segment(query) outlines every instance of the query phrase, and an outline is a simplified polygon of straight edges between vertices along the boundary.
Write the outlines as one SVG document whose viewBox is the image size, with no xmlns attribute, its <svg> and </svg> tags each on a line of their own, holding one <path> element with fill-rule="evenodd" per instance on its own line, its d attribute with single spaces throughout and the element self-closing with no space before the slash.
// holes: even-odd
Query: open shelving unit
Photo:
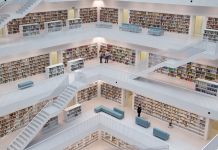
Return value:
<svg viewBox="0 0 218 150">
<path fill-rule="evenodd" d="M 1 116 L 0 119 L 0 137 L 4 137 L 4 136 L 21 128 L 27 125 L 41 110 L 49 101 L 52 101 L 57 98 L 53 98 L 55 99 L 47 100 L 43 101 L 36 104 L 32 106 L 27 107 L 17 111 L 4 116 Z"/>
<path fill-rule="evenodd" d="M 58 63 L 60 64 L 57 64 L 46 67 L 46 74 L 48 78 L 50 78 L 61 75 L 62 74 L 64 74 L 64 64 L 62 63 Z"/>
<path fill-rule="evenodd" d="M 68 11 L 66 10 L 60 10 L 56 11 L 52 11 L 42 12 L 30 13 L 26 15 L 26 16 L 22 18 L 14 19 L 7 24 L 8 32 L 8 34 L 13 34 L 18 33 L 20 32 L 19 27 L 20 25 L 31 24 L 37 23 L 40 24 L 40 30 L 44 30 L 45 28 L 44 23 L 47 22 L 61 20 L 63 21 L 63 26 L 66 26 L 66 21 L 68 17 Z"/>
<path fill-rule="evenodd" d="M 82 103 L 90 100 L 93 98 L 96 98 L 98 95 L 98 83 L 96 82 L 91 84 L 90 83 L 89 87 L 79 91 L 77 94 L 77 101 L 78 103 Z"/>
<path fill-rule="evenodd" d="M 216 82 L 209 81 L 202 79 L 196 79 L 195 84 L 196 82 L 195 90 L 199 92 L 215 96 L 217 96 L 218 88 L 218 83 Z"/>
<path fill-rule="evenodd" d="M 166 31 L 171 32 L 175 32 L 184 34 L 188 34 L 189 32 L 190 20 L 190 16 L 188 15 L 170 14 L 165 13 L 149 12 L 144 11 L 130 10 L 130 16 L 129 23 L 139 25 L 145 28 L 156 27 L 160 27 Z"/>
<path fill-rule="evenodd" d="M 97 22 L 97 7 L 94 7 L 90 8 L 81 8 L 79 12 L 80 14 L 80 18 L 82 19 L 82 23 L 88 23 Z"/>
<path fill-rule="evenodd" d="M 72 19 L 68 19 L 67 24 L 68 22 L 68 28 L 71 29 L 80 28 L 82 26 L 82 22 L 81 18 L 76 18 Z"/>
<path fill-rule="evenodd" d="M 194 82 L 197 78 L 199 78 L 211 81 L 217 81 L 218 79 L 218 68 L 213 66 L 206 65 L 190 62 L 186 64 L 177 68 L 172 68 L 164 67 L 157 70 L 157 72 L 165 74 L 169 76 L 175 77 L 179 77 L 178 78 Z"/>
<path fill-rule="evenodd" d="M 84 45 L 79 47 L 67 49 L 68 50 L 63 50 L 62 52 L 63 58 L 63 62 L 65 67 L 67 66 L 67 62 L 72 60 L 80 58 L 84 58 L 84 60 L 89 60 L 97 58 L 98 53 L 98 49 L 97 44 L 91 44 L 89 45 Z"/>
<path fill-rule="evenodd" d="M 114 136 L 107 132 L 103 131 L 101 131 L 101 139 L 106 142 L 120 149 L 125 150 L 134 150 L 136 149 L 132 148 L 134 146 L 132 146 L 120 139 Z"/>
<path fill-rule="evenodd" d="M 210 17 L 208 17 L 206 28 L 204 31 L 204 38 L 209 40 L 210 41 L 214 41 L 214 42 L 218 41 L 218 18 Z"/>
<path fill-rule="evenodd" d="M 45 22 L 45 28 L 47 32 L 54 32 L 61 31 L 63 27 L 63 21 L 62 20 L 59 20 L 55 21 Z"/>
<path fill-rule="evenodd" d="M 67 62 L 68 70 L 71 72 L 79 69 L 84 68 L 84 59 L 82 58 L 77 58 L 79 59 L 75 59 Z"/>
<path fill-rule="evenodd" d="M 76 104 L 70 107 L 65 108 L 63 112 L 65 113 L 63 113 L 64 115 L 64 119 L 65 121 L 69 121 L 74 119 L 79 115 L 82 113 L 81 105 L 80 104 Z"/>
<path fill-rule="evenodd" d="M 103 53 L 107 51 L 111 54 L 111 58 L 109 58 L 113 61 L 121 63 L 128 65 L 134 65 L 135 63 L 136 55 L 135 50 L 134 50 L 127 48 L 122 47 L 109 44 L 107 44 L 101 43 L 100 48 L 100 52 L 104 52 Z"/>
<path fill-rule="evenodd" d="M 80 140 L 76 142 L 71 145 L 66 147 L 66 148 L 63 149 L 66 150 L 80 150 L 95 142 L 99 139 L 99 131 L 96 131 L 94 132 Z"/>
<path fill-rule="evenodd" d="M 103 22 L 107 22 L 115 24 L 118 24 L 118 9 L 116 8 L 111 8 L 101 7 L 100 10 L 100 21 Z"/>
<path fill-rule="evenodd" d="M 122 103 L 122 89 L 118 87 L 105 83 L 102 83 L 101 86 L 101 96 L 109 100 L 111 100 L 120 104 Z"/>
<path fill-rule="evenodd" d="M 36 23 L 32 24 L 28 24 L 22 25 L 20 27 L 20 31 L 22 31 L 24 37 L 30 36 L 34 36 L 40 34 L 40 24 Z"/>
<path fill-rule="evenodd" d="M 18 60 L 0 64 L 0 84 L 7 83 L 13 81 L 14 81 L 25 78 L 31 76 L 43 73 L 45 72 L 45 67 L 49 66 L 50 61 L 49 58 L 49 54 L 44 54 L 42 55 L 36 56 Z"/>
<path fill-rule="evenodd" d="M 182 109 L 177 108 L 173 106 L 166 104 L 157 101 L 140 95 L 135 95 L 134 100 L 134 107 L 136 111 L 139 104 L 141 104 L 142 110 L 142 112 L 146 114 L 162 120 L 168 122 L 172 122 L 173 125 L 177 126 L 203 137 L 206 131 L 206 118 L 198 115 L 191 112 L 186 111 Z"/>
</svg>

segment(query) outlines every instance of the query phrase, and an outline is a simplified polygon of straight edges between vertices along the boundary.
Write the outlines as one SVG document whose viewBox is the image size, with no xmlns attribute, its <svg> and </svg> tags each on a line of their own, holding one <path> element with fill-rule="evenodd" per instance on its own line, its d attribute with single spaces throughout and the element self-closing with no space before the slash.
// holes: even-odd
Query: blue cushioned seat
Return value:
<svg viewBox="0 0 218 150">
<path fill-rule="evenodd" d="M 97 113 L 100 112 L 103 112 L 112 116 L 118 119 L 123 119 L 124 118 L 124 114 L 123 116 L 124 112 L 123 114 L 117 111 L 112 110 L 102 105 L 98 106 L 93 110 Z"/>
<path fill-rule="evenodd" d="M 141 126 L 145 128 L 149 128 L 150 126 L 150 122 L 141 117 L 137 117 L 136 116 L 135 121 L 136 124 Z"/>
<path fill-rule="evenodd" d="M 23 89 L 33 86 L 33 81 L 26 81 L 18 84 L 18 89 Z"/>
<path fill-rule="evenodd" d="M 119 113 L 123 115 L 124 117 L 124 111 L 118 108 L 114 107 L 113 109 L 114 111 Z"/>
<path fill-rule="evenodd" d="M 159 138 L 165 141 L 167 141 L 169 139 L 170 135 L 168 133 L 157 128 L 153 128 L 153 134 L 154 136 Z"/>
</svg>

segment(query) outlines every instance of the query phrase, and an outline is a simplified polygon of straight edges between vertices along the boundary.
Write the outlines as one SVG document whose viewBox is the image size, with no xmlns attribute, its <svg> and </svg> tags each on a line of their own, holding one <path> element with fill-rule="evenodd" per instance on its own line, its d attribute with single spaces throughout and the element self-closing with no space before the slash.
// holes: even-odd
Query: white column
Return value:
<svg viewBox="0 0 218 150">
<path fill-rule="evenodd" d="M 195 31 L 195 16 L 190 16 L 190 20 L 189 29 L 189 35 L 192 36 L 193 35 Z M 194 36 L 195 36 L 196 35 L 194 35 Z"/>
<path fill-rule="evenodd" d="M 97 22 L 100 22 L 100 11 L 101 7 L 97 7 Z"/>
<path fill-rule="evenodd" d="M 135 62 L 135 66 L 138 66 L 140 63 L 140 52 L 141 51 L 137 50 L 134 52 L 136 53 Z"/>
<path fill-rule="evenodd" d="M 134 112 L 134 108 L 135 98 L 136 94 L 134 92 L 133 94 L 132 105 L 132 109 Z"/>
<path fill-rule="evenodd" d="M 100 81 L 97 82 L 98 86 L 97 92 L 98 91 L 97 97 L 100 98 L 101 98 L 101 86 L 102 82 Z"/>
<path fill-rule="evenodd" d="M 122 89 L 121 94 L 121 106 L 124 107 L 126 102 L 123 102 L 127 100 L 126 99 L 125 91 L 126 90 Z"/>
<path fill-rule="evenodd" d="M 207 140 L 209 135 L 209 130 L 211 127 L 210 119 L 208 118 L 206 118 L 205 132 L 204 136 L 204 140 Z"/>
</svg>

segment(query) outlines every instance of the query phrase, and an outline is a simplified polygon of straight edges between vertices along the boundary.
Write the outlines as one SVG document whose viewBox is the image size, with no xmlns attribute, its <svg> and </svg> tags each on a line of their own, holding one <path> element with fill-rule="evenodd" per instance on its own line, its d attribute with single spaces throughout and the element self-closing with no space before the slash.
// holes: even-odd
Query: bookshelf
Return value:
<svg viewBox="0 0 218 150">
<path fill-rule="evenodd" d="M 113 23 L 114 24 L 118 24 L 118 9 L 114 8 L 109 8 L 101 7 L 100 10 L 100 21 L 105 22 Z"/>
<path fill-rule="evenodd" d="M 101 86 L 101 96 L 109 100 L 111 100 L 120 104 L 122 103 L 122 89 L 112 85 L 106 83 L 102 83 Z"/>
<path fill-rule="evenodd" d="M 189 32 L 190 18 L 191 17 L 187 15 L 171 14 L 162 13 L 152 12 L 140 11 L 134 10 L 130 10 L 130 16 L 129 23 L 139 25 L 145 28 L 156 27 L 160 27 L 169 32 L 175 32 L 184 34 L 188 34 Z"/>
<path fill-rule="evenodd" d="M 218 18 L 210 17 L 208 17 L 207 24 L 206 28 L 209 29 L 218 30 Z"/>
<path fill-rule="evenodd" d="M 96 131 L 92 133 L 80 140 L 65 148 L 63 149 L 66 150 L 80 150 L 95 142 L 99 139 L 99 131 Z"/>
<path fill-rule="evenodd" d="M 46 67 L 46 74 L 48 78 L 51 78 L 59 75 L 64 74 L 64 64 L 62 63 L 58 63 L 60 64 L 57 64 Z"/>
<path fill-rule="evenodd" d="M 42 54 L 44 55 L 40 55 L 23 59 L 18 60 L 0 64 L 0 84 L 6 83 L 14 81 L 25 78 L 31 76 L 43 73 L 45 72 L 45 67 L 49 66 L 49 54 Z"/>
<path fill-rule="evenodd" d="M 103 131 L 101 131 L 101 139 L 106 142 L 120 149 L 125 150 L 123 149 L 128 150 L 136 150 L 132 147 L 134 146 L 132 146 L 120 139 L 114 136 L 107 132 Z"/>
<path fill-rule="evenodd" d="M 58 126 L 58 116 L 56 116 L 51 118 L 50 118 L 47 123 L 43 126 L 42 130 L 44 131 L 48 131 Z"/>
<path fill-rule="evenodd" d="M 135 95 L 134 100 L 134 107 L 136 111 L 139 104 L 141 104 L 142 110 L 142 112 L 148 115 L 155 117 L 164 121 L 169 122 L 172 120 L 173 125 L 177 126 L 203 137 L 206 131 L 205 132 L 206 122 L 206 118 L 190 112 L 183 110 L 167 104 L 162 103 L 152 99 L 139 95 Z"/>
<path fill-rule="evenodd" d="M 28 24 L 22 25 L 20 27 L 20 31 L 22 31 L 24 37 L 30 36 L 34 36 L 40 34 L 40 24 L 36 23 L 32 24 Z"/>
<path fill-rule="evenodd" d="M 148 66 L 151 67 L 161 63 L 167 60 L 167 58 L 163 56 L 151 53 L 149 53 L 149 62 Z"/>
<path fill-rule="evenodd" d="M 61 31 L 63 27 L 63 21 L 62 20 L 59 20 L 55 21 L 45 22 L 45 26 L 44 24 L 46 30 L 48 31 L 46 32 L 54 32 Z"/>
<path fill-rule="evenodd" d="M 90 100 L 93 98 L 97 97 L 98 95 L 98 83 L 96 82 L 91 84 L 90 83 L 89 87 L 79 91 L 77 94 L 77 101 L 78 103 L 82 103 Z"/>
<path fill-rule="evenodd" d="M 107 51 L 111 54 L 111 58 L 109 58 L 113 61 L 121 63 L 128 65 L 133 65 L 135 64 L 136 54 L 134 50 L 127 48 L 117 46 L 109 44 L 104 44 L 103 42 L 100 46 L 100 52 L 104 52 L 103 53 Z"/>
<path fill-rule="evenodd" d="M 218 41 L 218 30 L 209 29 L 205 29 L 204 32 L 204 39 L 208 39 L 210 41 L 214 41 L 214 42 Z"/>
<path fill-rule="evenodd" d="M 94 7 L 90 8 L 81 8 L 79 14 L 80 12 L 80 18 L 82 19 L 82 23 L 88 23 L 97 22 L 97 7 Z"/>
<path fill-rule="evenodd" d="M 70 72 L 80 69 L 84 67 L 84 59 L 82 58 L 77 58 L 79 59 L 75 59 L 67 62 L 67 64 L 69 72 Z"/>
<path fill-rule="evenodd" d="M 57 98 L 53 98 L 55 99 L 47 100 L 40 102 L 32 106 L 27 107 L 22 109 L 15 112 L 10 113 L 10 114 L 3 116 L 0 117 L 0 137 L 3 137 L 11 132 L 13 132 L 27 125 L 41 110 L 49 101 L 52 101 Z"/>
<path fill-rule="evenodd" d="M 82 26 L 82 22 L 81 18 L 77 18 L 73 19 L 69 19 L 67 22 L 68 24 L 68 28 L 71 29 L 80 28 Z"/>
<path fill-rule="evenodd" d="M 20 25 L 31 24 L 37 23 L 40 24 L 40 30 L 44 30 L 44 23 L 47 22 L 61 20 L 63 21 L 63 25 L 66 26 L 66 22 L 68 15 L 68 14 L 67 10 L 61 10 L 57 11 L 52 11 L 42 12 L 30 13 L 26 15 L 26 16 L 22 18 L 14 19 L 7 24 L 8 32 L 8 34 L 15 34 L 20 32 L 19 27 Z"/>
<path fill-rule="evenodd" d="M 64 109 L 63 113 L 64 115 L 64 119 L 65 121 L 69 121 L 74 119 L 79 115 L 82 113 L 81 105 L 80 104 L 76 104 L 72 106 Z"/>
<path fill-rule="evenodd" d="M 197 63 L 190 62 L 186 64 L 177 68 L 172 68 L 164 67 L 157 70 L 157 72 L 168 75 L 168 76 L 177 77 L 181 79 L 182 79 L 194 82 L 197 78 L 199 78 L 211 81 L 218 81 L 218 68 L 213 66 L 205 65 Z"/>
<path fill-rule="evenodd" d="M 67 49 L 62 51 L 63 58 L 63 62 L 65 67 L 67 66 L 67 63 L 68 61 L 80 58 L 84 58 L 85 62 L 87 60 L 89 60 L 97 58 L 98 52 L 97 44 L 91 44 L 89 45 L 84 45 L 79 47 Z"/>
<path fill-rule="evenodd" d="M 202 79 L 196 79 L 195 84 L 196 82 L 195 90 L 199 92 L 215 96 L 217 96 L 218 87 L 218 83 L 216 82 L 209 81 Z"/>
</svg>

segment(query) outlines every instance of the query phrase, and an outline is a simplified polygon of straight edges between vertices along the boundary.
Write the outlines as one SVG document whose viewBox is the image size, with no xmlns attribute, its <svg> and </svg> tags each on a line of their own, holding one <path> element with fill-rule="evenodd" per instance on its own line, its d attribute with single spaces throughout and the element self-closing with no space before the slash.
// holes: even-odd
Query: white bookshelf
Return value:
<svg viewBox="0 0 218 150">
<path fill-rule="evenodd" d="M 22 33 L 24 37 L 33 36 L 40 34 L 40 24 L 36 23 L 32 24 L 30 24 L 20 25 L 20 30 Z"/>
<path fill-rule="evenodd" d="M 45 28 L 47 31 L 48 32 L 54 32 L 61 31 L 63 27 L 63 21 L 62 20 L 59 20 L 55 21 L 45 22 Z"/>
<path fill-rule="evenodd" d="M 154 117 L 167 122 L 172 122 L 173 125 L 177 126 L 193 133 L 200 136 L 200 137 L 204 137 L 206 133 L 206 126 L 207 122 L 206 118 L 185 110 L 177 108 L 173 106 L 151 99 L 150 98 L 139 95 L 135 95 L 134 100 L 134 109 L 137 110 L 138 105 L 141 104 L 142 110 L 142 112 L 146 114 Z"/>
<path fill-rule="evenodd" d="M 82 113 L 81 105 L 80 104 L 76 104 L 70 107 L 66 108 L 63 110 L 64 118 L 65 121 L 69 121 L 74 119 L 79 115 Z"/>
<path fill-rule="evenodd" d="M 81 18 L 73 18 L 75 19 L 70 19 L 67 21 L 68 25 L 68 28 L 71 29 L 80 28 L 82 26 L 82 22 Z"/>
<path fill-rule="evenodd" d="M 48 78 L 51 78 L 59 75 L 64 74 L 64 64 L 62 63 L 58 63 L 60 64 L 57 64 L 46 67 L 46 74 Z"/>
<path fill-rule="evenodd" d="M 218 87 L 218 83 L 216 82 L 206 80 L 202 79 L 198 79 L 200 78 L 196 79 L 195 84 L 196 82 L 195 90 L 199 92 L 215 96 L 217 96 Z"/>
<path fill-rule="evenodd" d="M 209 40 L 210 41 L 218 41 L 218 30 L 210 29 L 205 29 L 204 32 L 204 38 Z"/>
<path fill-rule="evenodd" d="M 63 149 L 65 150 L 79 150 L 83 149 L 89 145 L 95 142 L 99 139 L 99 131 L 96 131 L 92 133 L 80 140 L 76 142 L 71 145 L 66 147 L 66 148 Z"/>
<path fill-rule="evenodd" d="M 67 62 L 68 71 L 70 72 L 80 69 L 84 67 L 84 59 L 83 58 L 79 58 L 77 59 L 71 60 Z"/>
<path fill-rule="evenodd" d="M 86 88 L 84 89 L 79 91 L 77 94 L 77 101 L 78 103 L 82 103 L 90 100 L 93 98 L 97 97 L 98 95 L 98 83 L 96 82 L 91 84 Z"/>
</svg>

